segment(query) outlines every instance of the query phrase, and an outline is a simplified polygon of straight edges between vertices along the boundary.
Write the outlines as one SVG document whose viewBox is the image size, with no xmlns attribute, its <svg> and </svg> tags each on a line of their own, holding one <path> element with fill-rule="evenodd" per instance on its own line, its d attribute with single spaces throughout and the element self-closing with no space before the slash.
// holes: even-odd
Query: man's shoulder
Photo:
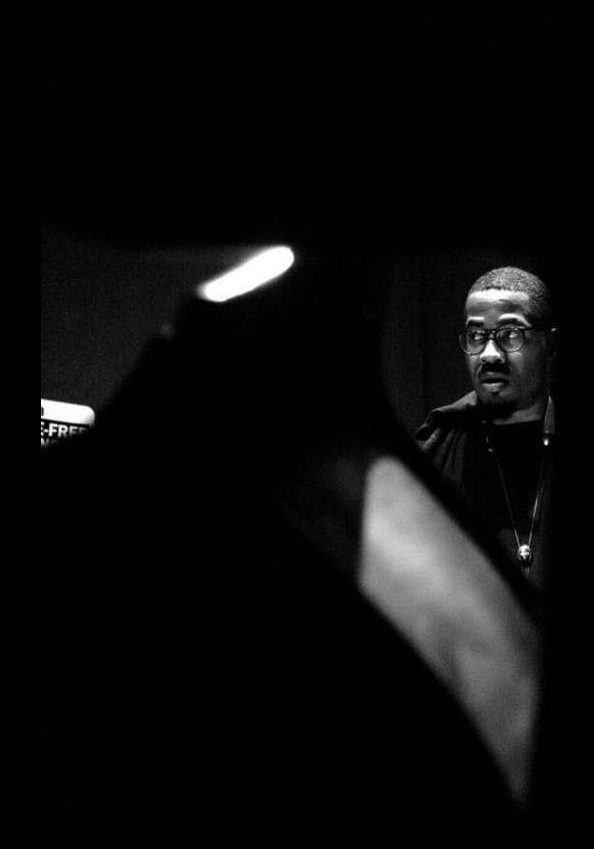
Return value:
<svg viewBox="0 0 594 849">
<path fill-rule="evenodd" d="M 474 418 L 478 404 L 476 392 L 471 391 L 452 403 L 435 408 L 429 413 L 425 421 L 416 431 L 415 438 L 418 442 L 423 443 L 440 433 L 454 429 L 463 428 Z"/>
</svg>

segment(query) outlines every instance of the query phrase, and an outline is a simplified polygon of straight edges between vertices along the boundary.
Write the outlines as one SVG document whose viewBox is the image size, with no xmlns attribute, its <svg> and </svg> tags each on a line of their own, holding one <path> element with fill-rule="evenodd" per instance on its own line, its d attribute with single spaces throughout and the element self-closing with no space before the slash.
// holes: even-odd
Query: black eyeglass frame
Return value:
<svg viewBox="0 0 594 849">
<path fill-rule="evenodd" d="M 494 329 L 486 330 L 481 328 L 477 328 L 478 332 L 484 334 L 484 338 L 483 343 L 479 350 L 469 350 L 466 346 L 466 339 L 467 329 L 458 334 L 458 341 L 463 352 L 471 356 L 475 356 L 481 354 L 486 347 L 490 339 L 494 340 L 498 348 L 504 353 L 515 353 L 520 350 L 524 346 L 526 339 L 525 332 L 529 330 L 545 331 L 549 328 L 537 325 L 528 325 L 506 324 Z M 501 333 L 511 329 L 521 331 L 520 345 L 511 349 L 507 349 L 501 345 L 498 337 Z"/>
</svg>

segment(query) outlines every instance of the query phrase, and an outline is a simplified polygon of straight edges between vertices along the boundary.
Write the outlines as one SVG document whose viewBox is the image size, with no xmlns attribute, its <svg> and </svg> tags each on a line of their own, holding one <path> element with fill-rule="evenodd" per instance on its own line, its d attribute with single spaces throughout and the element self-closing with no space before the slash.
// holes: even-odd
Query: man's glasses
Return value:
<svg viewBox="0 0 594 849">
<path fill-rule="evenodd" d="M 500 349 L 506 353 L 512 353 L 520 350 L 524 344 L 527 331 L 541 329 L 531 326 L 507 325 L 491 330 L 469 327 L 459 334 L 459 342 L 462 349 L 467 354 L 476 355 L 482 353 L 491 337 Z"/>
</svg>

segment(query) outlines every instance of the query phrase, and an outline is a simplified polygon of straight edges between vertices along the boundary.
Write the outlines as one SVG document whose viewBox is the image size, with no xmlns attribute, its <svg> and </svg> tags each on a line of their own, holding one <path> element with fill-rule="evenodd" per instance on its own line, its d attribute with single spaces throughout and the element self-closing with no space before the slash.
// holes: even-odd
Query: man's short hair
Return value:
<svg viewBox="0 0 594 849">
<path fill-rule="evenodd" d="M 468 292 L 468 296 L 473 293 L 492 289 L 519 292 L 524 292 L 529 296 L 531 311 L 530 318 L 536 323 L 551 327 L 553 323 L 553 307 L 550 293 L 548 288 L 544 282 L 534 274 L 523 269 L 509 266 L 492 269 L 480 277 L 473 283 Z"/>
</svg>

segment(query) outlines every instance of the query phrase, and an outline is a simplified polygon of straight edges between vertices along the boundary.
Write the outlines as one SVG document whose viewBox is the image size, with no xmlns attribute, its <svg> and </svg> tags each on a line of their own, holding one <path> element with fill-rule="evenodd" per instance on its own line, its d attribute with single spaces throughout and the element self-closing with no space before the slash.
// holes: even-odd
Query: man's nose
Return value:
<svg viewBox="0 0 594 849">
<path fill-rule="evenodd" d="M 489 338 L 487 343 L 480 356 L 480 361 L 486 363 L 503 362 L 505 359 L 505 354 L 498 346 L 493 338 Z"/>
</svg>

